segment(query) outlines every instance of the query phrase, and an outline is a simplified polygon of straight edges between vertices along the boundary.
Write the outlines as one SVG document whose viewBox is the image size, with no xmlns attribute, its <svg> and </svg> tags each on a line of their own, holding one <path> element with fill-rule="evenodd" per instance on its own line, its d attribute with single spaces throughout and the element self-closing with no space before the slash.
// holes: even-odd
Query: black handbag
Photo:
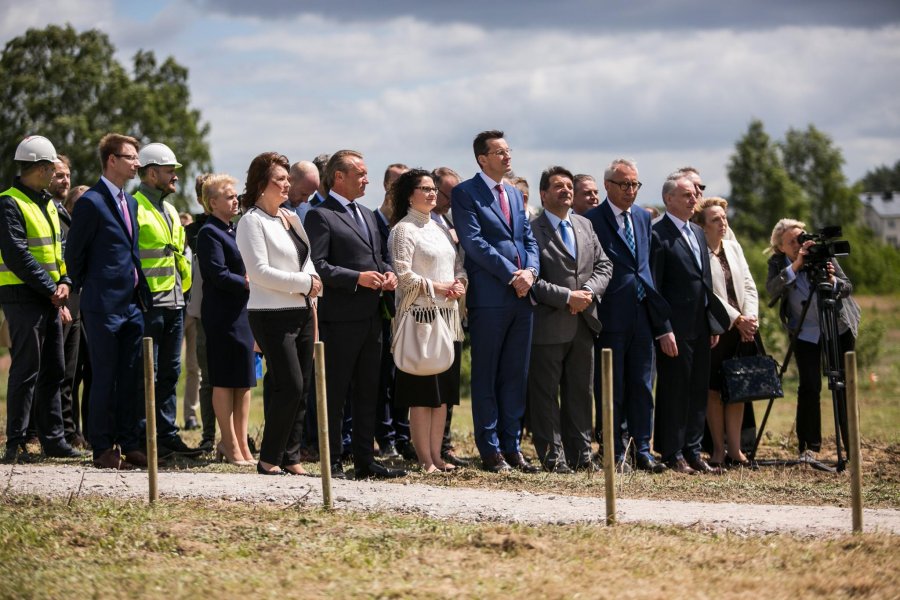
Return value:
<svg viewBox="0 0 900 600">
<path fill-rule="evenodd" d="M 765 354 L 762 349 L 758 335 L 755 342 L 759 354 L 748 356 L 738 355 L 722 362 L 721 371 L 723 381 L 722 392 L 722 401 L 727 404 L 742 403 L 757 400 L 765 400 L 784 397 L 782 385 L 779 375 L 777 363 L 774 358 Z"/>
</svg>

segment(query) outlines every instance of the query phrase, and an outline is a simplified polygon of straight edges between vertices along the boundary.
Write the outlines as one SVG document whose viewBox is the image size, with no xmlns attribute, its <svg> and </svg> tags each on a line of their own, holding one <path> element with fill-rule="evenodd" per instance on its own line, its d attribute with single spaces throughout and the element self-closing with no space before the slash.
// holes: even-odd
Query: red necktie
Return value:
<svg viewBox="0 0 900 600">
<path fill-rule="evenodd" d="M 498 184 L 496 188 L 499 194 L 499 198 L 500 208 L 506 220 L 507 224 L 511 226 L 511 214 L 508 200 L 504 189 L 502 184 Z"/>
</svg>

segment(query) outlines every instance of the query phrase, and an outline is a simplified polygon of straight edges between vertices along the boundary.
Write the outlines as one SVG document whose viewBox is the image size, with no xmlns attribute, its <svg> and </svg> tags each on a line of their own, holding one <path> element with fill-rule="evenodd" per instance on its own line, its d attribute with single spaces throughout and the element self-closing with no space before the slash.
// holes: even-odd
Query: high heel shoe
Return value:
<svg viewBox="0 0 900 600">
<path fill-rule="evenodd" d="M 241 459 L 233 459 L 228 456 L 225 452 L 222 442 L 219 442 L 216 447 L 216 462 L 226 462 L 233 465 L 238 466 L 250 466 L 254 463 Z"/>
<path fill-rule="evenodd" d="M 261 463 L 257 462 L 256 466 L 258 474 L 263 475 L 282 476 L 287 474 L 287 472 L 279 467 L 277 471 L 269 471 L 264 468 Z"/>
</svg>

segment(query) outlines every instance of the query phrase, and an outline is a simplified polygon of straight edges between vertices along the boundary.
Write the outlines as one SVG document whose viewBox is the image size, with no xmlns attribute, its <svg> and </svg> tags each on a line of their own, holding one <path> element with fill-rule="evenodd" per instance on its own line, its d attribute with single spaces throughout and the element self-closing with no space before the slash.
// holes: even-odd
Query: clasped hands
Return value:
<svg viewBox="0 0 900 600">
<path fill-rule="evenodd" d="M 742 342 L 750 342 L 754 341 L 755 335 L 758 329 L 758 323 L 756 318 L 749 318 L 742 315 L 734 321 L 734 327 L 738 330 Z"/>
<path fill-rule="evenodd" d="M 461 279 L 456 279 L 451 282 L 433 282 L 433 287 L 436 294 L 442 295 L 448 299 L 457 299 L 465 293 L 465 286 Z"/>
<path fill-rule="evenodd" d="M 392 291 L 396 289 L 397 283 L 397 278 L 393 272 L 382 273 L 375 271 L 360 272 L 358 279 L 358 285 L 375 290 Z"/>
<path fill-rule="evenodd" d="M 528 269 L 519 269 L 513 273 L 514 277 L 511 284 L 519 298 L 525 297 L 534 283 L 534 273 Z"/>
<path fill-rule="evenodd" d="M 593 300 L 593 295 L 590 291 L 581 289 L 583 290 L 574 290 L 570 291 L 568 303 L 570 314 L 574 315 L 580 313 L 590 306 Z"/>
</svg>

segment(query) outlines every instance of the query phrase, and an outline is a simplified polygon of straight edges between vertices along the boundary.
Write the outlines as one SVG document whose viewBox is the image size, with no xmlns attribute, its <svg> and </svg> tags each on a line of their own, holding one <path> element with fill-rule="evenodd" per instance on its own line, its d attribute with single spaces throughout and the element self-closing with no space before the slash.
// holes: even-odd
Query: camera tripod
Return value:
<svg viewBox="0 0 900 600">
<path fill-rule="evenodd" d="M 841 472 L 845 470 L 847 461 L 843 451 L 847 444 L 848 437 L 847 429 L 846 379 L 840 344 L 839 317 L 842 303 L 835 293 L 833 284 L 821 279 L 817 283 L 810 282 L 810 290 L 802 310 L 797 326 L 789 331 L 790 342 L 778 374 L 782 381 L 794 351 L 794 345 L 801 330 L 811 303 L 815 295 L 819 322 L 823 369 L 828 381 L 828 388 L 831 392 L 833 408 L 837 460 L 832 464 L 816 460 L 773 460 L 757 461 L 757 464 L 771 466 L 776 465 L 789 466 L 805 463 L 816 469 L 829 472 Z M 771 398 L 769 402 L 749 458 L 753 460 L 760 444 L 775 398 Z M 780 298 L 774 298 L 768 306 L 772 307 Z"/>
</svg>

